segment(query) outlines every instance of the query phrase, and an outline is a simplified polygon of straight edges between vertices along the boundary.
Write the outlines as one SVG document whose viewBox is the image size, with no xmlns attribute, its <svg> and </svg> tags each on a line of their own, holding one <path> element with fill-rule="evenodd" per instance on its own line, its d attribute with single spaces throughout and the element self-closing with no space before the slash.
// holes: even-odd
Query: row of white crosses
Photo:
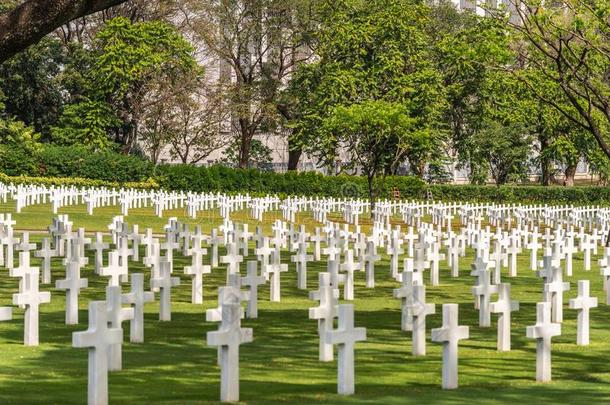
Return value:
<svg viewBox="0 0 610 405">
<path fill-rule="evenodd" d="M 348 299 L 353 298 L 353 271 L 358 269 L 360 263 L 355 263 L 354 258 L 357 250 L 356 245 L 361 243 L 361 238 L 348 231 L 344 231 L 332 224 L 327 224 L 324 228 L 328 241 L 325 253 L 328 259 L 329 267 L 329 284 L 333 290 L 337 290 L 341 279 L 344 284 L 344 297 Z M 276 234 L 273 240 L 274 247 L 271 254 L 272 257 L 263 272 L 272 278 L 272 297 L 279 301 L 279 274 L 285 266 L 281 261 L 280 249 L 288 240 L 293 239 L 290 249 L 296 249 L 295 261 L 301 269 L 310 259 L 307 254 L 307 236 L 288 229 L 282 223 L 275 228 Z M 166 256 L 165 260 L 158 257 L 155 264 L 157 273 L 152 283 L 154 288 L 161 290 L 162 297 L 161 312 L 167 314 L 171 312 L 163 302 L 171 303 L 170 292 L 175 283 L 170 275 L 172 271 L 171 261 L 168 257 L 181 241 L 186 252 L 196 256 L 204 252 L 197 253 L 198 248 L 195 243 L 190 247 L 193 237 L 183 230 L 170 229 L 167 235 L 165 244 Z M 438 272 L 432 271 L 442 258 L 438 250 L 443 236 L 439 230 L 421 223 L 417 241 L 412 243 L 407 239 L 407 245 L 413 244 L 413 259 L 411 265 L 415 271 L 422 272 L 430 267 L 432 284 L 438 283 Z M 449 307 L 446 312 L 443 307 L 443 313 L 447 312 L 447 321 L 441 332 L 433 333 L 433 341 L 441 341 L 446 343 L 446 354 L 447 360 L 443 367 L 443 387 L 450 388 L 457 386 L 457 367 L 452 365 L 457 363 L 457 340 L 468 334 L 457 327 L 457 314 L 452 316 L 453 310 Z M 509 292 L 505 286 L 511 287 L 506 284 L 497 285 L 497 292 L 501 293 L 498 303 L 489 304 L 489 295 L 495 293 L 489 281 L 489 275 L 480 274 L 488 269 L 481 269 L 477 275 L 479 280 L 477 287 L 483 286 L 476 291 L 483 324 L 488 318 L 487 311 L 499 312 L 510 323 L 510 312 L 516 309 L 515 303 L 511 301 Z M 425 301 L 425 288 L 422 280 L 422 285 L 412 285 L 411 303 L 407 302 L 405 306 L 412 315 L 413 323 L 414 341 L 418 339 L 418 344 L 414 344 L 414 355 L 416 350 L 425 354 L 425 338 L 422 350 L 421 345 L 421 332 L 425 336 L 425 317 L 434 311 Z M 223 261 L 228 265 L 228 278 L 238 273 L 240 252 L 250 239 L 247 231 L 237 229 L 235 225 L 231 225 L 227 223 L 225 235 L 227 247 L 227 255 Z M 460 255 L 464 245 L 469 244 L 477 249 L 477 258 L 484 258 L 489 257 L 490 241 L 494 235 L 478 226 L 471 230 L 470 235 L 464 234 L 460 237 L 454 236 L 455 240 L 446 246 L 454 245 L 454 250 L 450 255 L 456 257 Z M 387 226 L 382 226 L 378 237 L 373 236 L 366 244 L 365 252 L 362 257 L 375 257 L 375 247 L 379 244 L 388 243 L 392 260 L 399 263 L 402 238 L 399 230 L 389 230 Z M 67 261 L 66 265 L 76 263 L 74 267 L 82 266 L 78 259 L 82 258 L 81 247 L 85 238 L 77 232 L 75 236 L 69 231 L 58 229 L 57 234 L 56 248 L 58 252 L 62 249 Z M 542 266 L 546 273 L 541 276 L 548 280 L 544 288 L 550 302 L 548 306 L 551 321 L 561 318 L 560 294 L 563 288 L 560 274 L 555 271 L 549 273 L 547 267 Z M 129 230 L 125 228 L 124 223 L 121 227 L 117 227 L 113 231 L 117 248 L 110 257 L 112 263 L 107 267 L 123 267 L 130 256 L 134 256 L 133 250 L 128 248 Z M 511 235 L 501 234 L 495 237 L 499 244 L 499 251 L 505 251 L 504 257 L 511 256 L 508 261 L 513 262 L 527 236 L 523 235 L 516 235 L 513 231 Z M 544 255 L 551 258 L 547 262 L 552 264 L 553 260 L 565 260 L 565 251 L 559 248 L 553 249 L 550 242 L 555 242 L 555 246 L 561 246 L 560 242 L 567 237 L 560 232 L 554 235 L 547 234 L 546 249 L 551 249 L 551 255 Z M 571 306 L 579 309 L 579 338 L 581 342 L 580 324 L 586 322 L 588 311 L 591 304 L 587 299 L 588 293 L 583 285 L 583 292 Z M 348 370 L 339 374 L 339 391 L 343 393 L 353 392 L 353 376 L 350 383 L 350 371 L 348 365 L 340 366 L 340 370 Z M 348 333 L 351 337 L 347 340 L 345 334 L 340 334 L 341 338 L 332 338 L 330 331 L 325 331 L 325 345 L 335 341 L 346 347 L 350 347 L 349 339 L 353 338 L 351 348 L 353 365 L 353 343 L 362 333 Z M 540 332 L 547 323 L 546 313 L 540 312 L 540 316 L 536 326 L 538 332 L 532 332 L 531 337 L 548 341 L 554 332 Z M 591 242 L 590 239 L 595 240 L 595 236 L 589 236 L 585 233 L 580 239 L 585 241 L 583 252 L 588 249 L 592 252 L 598 241 Z M 344 316 L 343 330 L 353 330 L 353 308 L 350 322 L 349 319 L 349 309 L 343 309 Z M 506 326 L 501 334 L 499 325 L 498 332 L 498 346 L 506 347 Z M 111 274 L 111 284 L 120 284 L 121 280 L 128 273 Z M 391 270 L 395 278 L 399 280 L 398 267 L 397 263 Z M 374 286 L 374 266 L 372 271 L 367 272 L 367 287 L 369 283 L 369 273 L 373 275 L 371 282 Z M 72 279 L 78 280 L 79 278 L 68 275 L 64 281 L 68 286 Z M 340 360 L 340 364 L 349 364 L 350 355 L 343 356 L 346 361 Z M 154 251 L 154 241 L 143 243 Z M 509 275 L 516 276 L 515 272 L 509 266 Z M 14 247 L 18 244 L 15 240 L 11 240 L 9 244 Z M 439 224 L 447 223 L 446 219 L 440 218 Z M 259 277 L 255 268 L 251 276 Z M 374 264 L 374 259 L 369 259 L 366 264 Z M 338 275 L 339 269 L 344 270 L 346 274 Z M 510 332 L 508 332 L 508 348 L 510 348 Z M 340 263 L 342 255 L 346 259 L 344 263 Z M 194 273 L 194 284 L 199 284 Z M 189 246 L 185 248 L 184 242 L 188 240 Z M 77 283 L 73 283 L 77 288 L 83 288 Z M 499 255 L 498 261 L 503 260 L 503 255 Z M 354 251 L 348 246 L 354 243 Z M 551 357 L 541 355 L 542 360 Z M 20 244 L 28 245 L 27 239 Z M 549 344 L 544 344 L 544 348 L 550 348 Z M 564 257 L 554 258 L 553 254 Z M 469 237 L 470 241 L 462 242 Z M 402 278 L 403 284 L 405 279 L 403 273 Z M 176 239 L 168 237 L 173 235 Z M 506 320 L 501 323 L 506 325 Z M 496 283 L 500 281 L 497 277 Z M 297 279 L 302 280 L 302 276 Z M 341 320 L 339 320 L 341 330 Z M 352 277 L 350 282 L 350 273 Z"/>
</svg>

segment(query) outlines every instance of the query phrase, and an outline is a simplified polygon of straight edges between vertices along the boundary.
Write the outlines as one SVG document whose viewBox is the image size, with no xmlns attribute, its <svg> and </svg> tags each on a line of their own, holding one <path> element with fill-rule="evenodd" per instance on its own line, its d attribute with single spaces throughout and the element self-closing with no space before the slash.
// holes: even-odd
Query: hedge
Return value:
<svg viewBox="0 0 610 405">
<path fill-rule="evenodd" d="M 149 189 L 158 187 L 169 190 L 180 190 L 197 192 L 250 193 L 254 195 L 275 194 L 282 196 L 291 195 L 368 198 L 367 181 L 363 176 L 326 176 L 313 172 L 274 173 L 252 169 L 235 169 L 222 166 L 202 167 L 184 164 L 155 166 L 146 159 L 112 152 L 93 153 L 78 147 L 62 147 L 49 145 L 32 152 L 0 145 L 0 173 L 4 173 L 0 180 L 6 182 L 57 185 L 106 186 L 110 187 L 123 186 Z M 464 185 L 428 185 L 418 178 L 407 176 L 388 176 L 380 187 L 380 198 L 391 198 L 394 189 L 398 190 L 402 199 L 430 199 L 448 201 L 460 201 L 538 204 L 595 204 L 606 205 L 610 200 L 610 187 L 585 186 L 567 187 L 553 186 L 549 187 L 520 185 L 486 186 Z"/>
<path fill-rule="evenodd" d="M 3 173 L 0 173 L 0 182 L 7 184 L 9 183 L 18 184 L 31 184 L 51 186 L 70 186 L 85 187 L 130 188 L 141 189 L 146 190 L 157 189 L 161 186 L 152 178 L 141 182 L 125 182 L 123 183 L 74 177 L 42 177 L 20 176 L 9 176 Z"/>
</svg>

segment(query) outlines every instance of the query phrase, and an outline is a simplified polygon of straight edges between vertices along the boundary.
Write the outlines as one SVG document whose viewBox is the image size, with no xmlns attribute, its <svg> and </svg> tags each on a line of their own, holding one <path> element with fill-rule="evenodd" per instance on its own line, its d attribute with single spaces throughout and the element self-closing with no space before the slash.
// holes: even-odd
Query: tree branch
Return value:
<svg viewBox="0 0 610 405">
<path fill-rule="evenodd" d="M 38 41 L 57 28 L 75 19 L 125 2 L 127 0 L 27 0 L 13 10 L 0 16 L 0 63 Z"/>
</svg>

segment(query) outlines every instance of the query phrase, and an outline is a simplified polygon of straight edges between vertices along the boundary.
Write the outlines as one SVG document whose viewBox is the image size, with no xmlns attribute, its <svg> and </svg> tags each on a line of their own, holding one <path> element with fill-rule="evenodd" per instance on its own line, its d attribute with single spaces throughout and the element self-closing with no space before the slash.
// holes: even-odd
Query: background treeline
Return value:
<svg viewBox="0 0 610 405">
<path fill-rule="evenodd" d="M 484 184 L 491 178 L 497 184 L 526 182 L 531 171 L 539 172 L 540 183 L 574 185 L 577 164 L 584 161 L 603 183 L 610 176 L 610 107 L 607 74 L 610 68 L 607 33 L 610 28 L 606 1 L 567 0 L 541 9 L 534 0 L 512 0 L 510 7 L 489 11 L 486 17 L 456 10 L 452 3 L 412 0 L 234 0 L 218 2 L 193 0 L 132 1 L 71 21 L 0 65 L 0 143 L 29 152 L 43 144 L 66 146 L 78 145 L 93 151 L 114 151 L 159 162 L 163 153 L 183 163 L 202 164 L 214 151 L 224 147 L 223 164 L 245 169 L 270 160 L 270 150 L 259 141 L 256 134 L 281 134 L 289 145 L 289 169 L 295 169 L 304 153 L 334 174 L 351 173 L 357 167 L 369 180 L 369 195 L 374 198 L 376 179 L 396 174 L 406 161 L 409 173 L 431 183 L 448 183 L 447 163 L 467 169 L 471 184 Z M 7 13 L 24 1 L 3 2 L 0 13 Z M 512 5 L 525 12 L 518 16 L 509 14 Z M 336 173 L 337 158 L 349 163 Z"/>
<path fill-rule="evenodd" d="M 7 183 L 30 183 L 48 185 L 130 187 L 145 189 L 162 189 L 180 191 L 264 194 L 318 196 L 331 196 L 339 198 L 368 198 L 368 185 L 366 177 L 345 175 L 327 176 L 312 172 L 300 173 L 296 172 L 278 173 L 249 169 L 230 168 L 220 165 L 205 167 L 186 164 L 168 165 L 155 165 L 144 159 L 111 152 L 91 152 L 85 148 L 74 146 L 48 146 L 26 155 L 0 147 L 0 173 L 0 181 Z M 381 198 L 394 198 L 396 189 L 402 199 L 433 199 L 437 200 L 485 202 L 490 201 L 541 204 L 606 204 L 610 202 L 610 187 L 580 186 L 576 187 L 508 185 L 501 186 L 428 184 L 416 176 L 389 176 L 378 184 Z"/>
</svg>

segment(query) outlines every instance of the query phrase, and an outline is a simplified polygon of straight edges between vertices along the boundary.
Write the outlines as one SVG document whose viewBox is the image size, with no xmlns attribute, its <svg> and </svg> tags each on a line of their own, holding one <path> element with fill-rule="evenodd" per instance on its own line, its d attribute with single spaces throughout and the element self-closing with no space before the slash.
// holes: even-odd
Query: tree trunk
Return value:
<svg viewBox="0 0 610 405">
<path fill-rule="evenodd" d="M 552 183 L 551 159 L 543 153 L 547 149 L 549 145 L 549 141 L 547 137 L 541 134 L 539 136 L 540 148 L 541 160 L 540 158 L 541 180 L 541 184 L 544 186 L 548 186 Z"/>
<path fill-rule="evenodd" d="M 57 28 L 75 19 L 125 2 L 127 0 L 27 0 L 13 10 L 0 16 L 0 63 L 38 41 Z"/>
<path fill-rule="evenodd" d="M 569 164 L 564 171 L 564 175 L 565 177 L 564 182 L 564 186 L 565 186 L 569 187 L 574 186 L 574 182 L 577 166 L 576 164 Z"/>
<path fill-rule="evenodd" d="M 238 164 L 238 168 L 245 169 L 249 167 L 250 159 L 250 154 L 253 134 L 250 134 L 248 130 L 244 128 L 242 128 L 240 136 L 239 155 Z"/>
<path fill-rule="evenodd" d="M 370 204 L 371 219 L 374 223 L 375 217 L 374 213 L 376 202 L 376 195 L 374 187 L 374 175 L 367 175 L 368 188 Z"/>
<path fill-rule="evenodd" d="M 300 148 L 296 148 L 298 149 L 289 149 L 288 161 L 288 165 L 287 170 L 292 171 L 296 171 L 298 168 L 299 161 L 302 154 L 302 149 Z"/>
</svg>

